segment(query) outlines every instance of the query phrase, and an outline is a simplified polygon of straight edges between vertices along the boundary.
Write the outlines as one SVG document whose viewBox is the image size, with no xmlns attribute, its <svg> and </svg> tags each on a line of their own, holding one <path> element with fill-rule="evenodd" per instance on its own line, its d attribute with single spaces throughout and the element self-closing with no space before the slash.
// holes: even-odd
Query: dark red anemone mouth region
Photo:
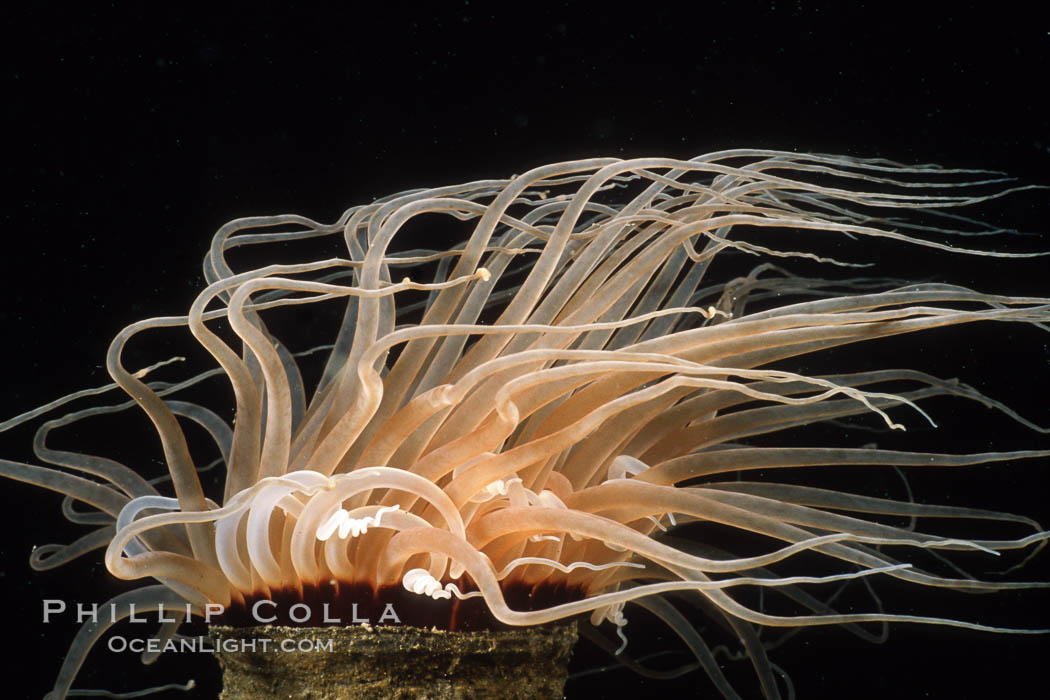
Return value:
<svg viewBox="0 0 1050 700">
<path fill-rule="evenodd" d="M 294 588 L 275 589 L 268 594 L 261 592 L 246 595 L 244 603 L 234 602 L 219 615 L 211 616 L 210 623 L 238 627 L 277 625 L 299 627 L 347 626 L 367 623 L 373 625 L 400 625 L 456 631 L 505 630 L 513 627 L 500 622 L 490 612 L 483 598 L 477 597 L 460 600 L 454 596 L 450 599 L 436 599 L 409 591 L 399 584 L 375 586 L 369 582 L 335 582 L 303 586 L 302 591 Z M 583 588 L 559 582 L 544 581 L 533 584 L 512 582 L 502 585 L 502 592 L 507 604 L 514 610 L 528 612 L 580 600 L 586 596 Z M 474 589 L 470 584 L 462 580 L 455 582 L 465 594 Z"/>
</svg>

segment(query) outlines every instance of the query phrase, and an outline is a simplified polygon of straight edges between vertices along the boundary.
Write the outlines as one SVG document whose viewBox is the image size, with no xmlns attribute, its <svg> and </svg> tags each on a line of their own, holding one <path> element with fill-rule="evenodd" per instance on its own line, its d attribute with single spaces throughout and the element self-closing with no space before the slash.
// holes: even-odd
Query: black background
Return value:
<svg viewBox="0 0 1050 700">
<path fill-rule="evenodd" d="M 393 5 L 335 13 L 294 4 L 277 14 L 257 8 L 194 14 L 127 4 L 97 10 L 52 4 L 6 11 L 2 79 L 4 197 L 0 287 L 4 418 L 71 391 L 105 382 L 102 360 L 110 337 L 123 325 L 148 315 L 182 312 L 201 286 L 200 262 L 212 231 L 237 216 L 293 212 L 331 221 L 347 206 L 403 189 L 509 175 L 543 163 L 590 155 L 685 157 L 736 146 L 857 155 L 1005 170 L 1028 182 L 1050 185 L 1050 125 L 1044 103 L 1050 58 L 1050 26 L 1043 17 L 1015 14 L 1007 4 L 953 3 L 942 15 L 852 2 L 850 10 L 795 3 L 732 3 L 692 3 L 689 13 L 665 4 L 519 4 L 498 10 L 470 2 L 431 12 Z M 1024 696 L 1023 687 L 1041 678 L 1048 638 L 999 637 L 953 630 L 899 628 L 883 647 L 871 647 L 835 630 L 808 633 L 773 658 L 791 673 L 801 697 L 941 697 Z M 39 624 L 39 599 L 67 594 L 84 601 L 102 600 L 114 590 L 98 562 L 36 575 L 26 565 L 30 545 L 69 538 L 54 497 L 3 482 L 0 592 L 14 650 L 7 653 L 8 677 L 20 679 L 11 697 L 43 695 L 75 627 Z M 1045 334 L 997 337 L 994 330 L 949 375 L 961 372 L 1042 423 L 1050 423 L 1038 393 L 1049 387 Z M 1044 460 L 987 476 L 971 489 L 955 472 L 941 485 L 951 502 L 986 503 L 1048 519 Z M 199 659 L 180 656 L 143 676 L 135 659 L 97 650 L 77 686 L 129 689 L 191 677 L 214 689 L 214 673 Z M 1050 626 L 1048 594 L 956 599 L 958 616 L 973 619 L 990 614 L 1013 626 Z M 926 274 L 994 291 L 1039 279 L 1047 264 L 989 265 L 985 261 L 955 260 Z M 632 692 L 710 692 L 699 675 L 661 686 L 618 670 L 569 684 L 568 697 L 611 697 Z M 1003 205 L 1000 216 L 1046 233 L 1046 196 Z M 1 436 L 4 457 L 26 458 L 29 432 Z M 958 421 L 945 438 L 965 442 L 970 425 Z M 1046 558 L 1027 575 L 1050 580 Z"/>
</svg>

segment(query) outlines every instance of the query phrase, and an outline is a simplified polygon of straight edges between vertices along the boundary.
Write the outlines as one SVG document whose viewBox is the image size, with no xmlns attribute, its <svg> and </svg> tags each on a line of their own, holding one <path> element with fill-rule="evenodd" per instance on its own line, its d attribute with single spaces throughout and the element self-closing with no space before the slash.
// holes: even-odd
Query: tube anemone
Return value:
<svg viewBox="0 0 1050 700">
<path fill-rule="evenodd" d="M 957 211 L 1014 192 L 998 174 L 843 157 L 735 149 L 686 160 L 600 158 L 551 164 L 510 178 L 404 192 L 349 209 L 330 225 L 293 215 L 237 219 L 219 229 L 203 262 L 207 285 L 184 315 L 148 319 L 128 326 L 112 341 L 105 364 L 130 401 L 75 410 L 38 428 L 34 449 L 43 466 L 2 460 L 0 474 L 62 493 L 94 509 L 88 536 L 35 553 L 32 566 L 45 569 L 104 547 L 106 569 L 119 579 L 159 581 L 117 600 L 144 608 L 181 605 L 198 615 L 221 607 L 223 623 L 250 624 L 255 603 L 271 600 L 286 623 L 288 602 L 353 609 L 375 620 L 391 609 L 400 623 L 457 631 L 551 624 L 587 616 L 580 629 L 632 667 L 627 620 L 642 609 L 667 625 L 696 659 L 676 671 L 703 670 L 724 697 L 738 697 L 697 625 L 696 610 L 732 632 L 767 698 L 790 694 L 790 680 L 771 660 L 758 629 L 836 625 L 874 639 L 888 623 L 917 623 L 1013 634 L 1045 633 L 919 613 L 837 607 L 844 585 L 859 580 L 872 591 L 890 579 L 922 587 L 979 592 L 1045 587 L 1050 583 L 976 579 L 960 563 L 1010 550 L 1038 551 L 1050 534 L 1024 515 L 814 485 L 806 475 L 837 469 L 943 469 L 1050 456 L 1048 449 L 967 453 L 899 451 L 870 444 L 870 432 L 935 424 L 930 399 L 977 402 L 1042 435 L 1049 432 L 966 383 L 888 364 L 814 375 L 800 364 L 853 358 L 849 345 L 980 322 L 1044 326 L 1050 319 L 1050 297 L 1000 295 L 942 283 L 788 272 L 783 265 L 826 271 L 865 266 L 864 250 L 933 250 L 944 256 L 1033 257 L 968 244 L 977 235 L 996 233 Z M 106 458 L 49 449 L 48 432 L 93 417 L 138 409 L 153 422 L 168 470 L 161 480 Z M 124 348 L 134 337 L 162 329 L 186 330 L 217 366 L 159 380 L 175 367 L 127 368 Z M 64 662 L 51 697 L 62 699 L 101 628 L 84 628 Z M 866 433 L 846 447 L 800 444 L 807 428 L 824 424 Z M 184 398 L 217 381 L 232 389 L 232 408 Z M 711 528 L 751 538 L 742 552 L 707 538 Z M 212 454 L 196 454 L 186 436 L 194 430 L 210 437 Z M 431 247 L 453 227 L 460 241 L 445 251 Z M 216 456 L 224 471 L 218 484 L 201 470 Z M 36 417 L 36 411 L 3 424 L 3 430 Z M 45 407 L 50 411 L 84 396 L 82 392 Z"/>
</svg>

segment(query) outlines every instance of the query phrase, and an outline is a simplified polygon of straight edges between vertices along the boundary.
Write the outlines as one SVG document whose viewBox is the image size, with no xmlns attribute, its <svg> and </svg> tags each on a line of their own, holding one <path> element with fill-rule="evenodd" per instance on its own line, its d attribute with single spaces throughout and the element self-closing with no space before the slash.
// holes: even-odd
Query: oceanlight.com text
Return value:
<svg viewBox="0 0 1050 700">
<path fill-rule="evenodd" d="M 117 653 L 129 652 L 139 654 L 144 652 L 157 653 L 205 653 L 212 654 L 220 651 L 226 653 L 257 653 L 280 652 L 284 653 L 299 652 L 303 653 L 326 652 L 330 653 L 334 651 L 334 640 L 317 638 L 281 639 L 262 638 L 238 639 L 229 638 L 218 640 L 205 637 L 188 637 L 164 640 L 156 638 L 141 639 L 115 635 L 107 641 L 107 650 Z"/>
</svg>

